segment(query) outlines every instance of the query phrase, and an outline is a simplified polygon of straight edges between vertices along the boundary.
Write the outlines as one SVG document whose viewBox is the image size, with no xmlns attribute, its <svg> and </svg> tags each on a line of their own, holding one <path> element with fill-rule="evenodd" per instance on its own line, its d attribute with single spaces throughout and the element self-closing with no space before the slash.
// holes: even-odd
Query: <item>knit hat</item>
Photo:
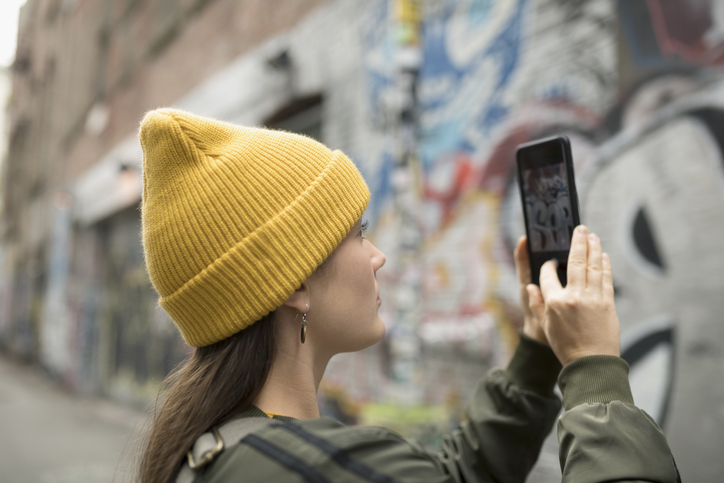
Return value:
<svg viewBox="0 0 724 483">
<path fill-rule="evenodd" d="M 369 190 L 357 168 L 341 151 L 333 151 L 311 138 L 286 132 L 238 126 L 172 109 L 161 109 L 147 113 L 141 124 L 140 139 L 144 154 L 143 165 L 142 232 L 146 263 L 153 285 L 160 295 L 159 303 L 168 312 L 189 345 L 200 347 L 222 340 L 242 330 L 280 306 L 332 252 L 361 216 L 369 200 Z"/>
</svg>

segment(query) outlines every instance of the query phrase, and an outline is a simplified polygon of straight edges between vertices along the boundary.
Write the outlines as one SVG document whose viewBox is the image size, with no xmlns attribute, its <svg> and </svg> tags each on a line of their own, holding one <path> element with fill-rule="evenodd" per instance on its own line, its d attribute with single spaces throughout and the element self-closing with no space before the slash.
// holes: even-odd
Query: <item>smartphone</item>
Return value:
<svg viewBox="0 0 724 483">
<path fill-rule="evenodd" d="M 523 208 L 527 238 L 527 246 L 530 263 L 532 283 L 538 285 L 541 266 L 547 261 L 554 258 L 558 260 L 558 275 L 562 285 L 567 283 L 567 264 L 573 230 L 580 224 L 578 197 L 575 186 L 573 165 L 569 139 L 564 136 L 555 136 L 519 145 L 516 150 L 517 173 Z"/>
</svg>

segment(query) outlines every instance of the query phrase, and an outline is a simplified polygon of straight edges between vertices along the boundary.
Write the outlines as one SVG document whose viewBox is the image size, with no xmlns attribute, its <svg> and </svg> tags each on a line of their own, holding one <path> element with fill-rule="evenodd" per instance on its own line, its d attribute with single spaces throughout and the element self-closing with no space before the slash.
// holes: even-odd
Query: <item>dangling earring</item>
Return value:
<svg viewBox="0 0 724 483">
<path fill-rule="evenodd" d="M 306 339 L 306 333 L 308 322 L 306 319 L 309 307 L 308 304 L 305 304 L 306 308 L 307 309 L 305 313 L 303 313 L 303 318 L 301 322 L 301 343 L 304 344 Z"/>
</svg>

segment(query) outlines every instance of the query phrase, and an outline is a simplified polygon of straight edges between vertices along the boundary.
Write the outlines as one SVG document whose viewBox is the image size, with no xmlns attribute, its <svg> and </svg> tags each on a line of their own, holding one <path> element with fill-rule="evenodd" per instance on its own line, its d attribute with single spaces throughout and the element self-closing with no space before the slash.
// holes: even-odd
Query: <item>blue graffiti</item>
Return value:
<svg viewBox="0 0 724 483">
<path fill-rule="evenodd" d="M 372 191 L 372 195 L 368 209 L 368 218 L 372 220 L 377 220 L 392 189 L 391 180 L 394 164 L 394 159 L 390 153 L 385 153 L 378 169 Z"/>
<path fill-rule="evenodd" d="M 367 85 L 369 104 L 374 109 L 382 108 L 381 96 L 393 85 L 393 80 L 391 75 L 395 50 L 394 39 L 388 27 L 389 0 L 384 0 L 372 4 L 362 31 L 362 43 L 366 52 L 371 56 L 377 55 L 382 61 L 382 66 L 374 65 L 365 61 L 367 73 Z"/>
<path fill-rule="evenodd" d="M 440 17 L 428 19 L 422 26 L 423 52 L 423 63 L 420 73 L 420 83 L 430 84 L 435 83 L 444 85 L 446 88 L 435 94 L 430 98 L 420 98 L 420 107 L 424 110 L 431 110 L 439 108 L 449 102 L 456 94 L 455 86 L 459 85 L 462 79 L 471 68 L 457 67 L 449 57 L 446 44 L 447 34 L 447 25 L 454 12 L 450 4 Z"/>
<path fill-rule="evenodd" d="M 473 143 L 467 137 L 471 135 L 459 128 L 466 125 L 473 125 L 477 131 L 476 135 L 488 135 L 492 128 L 505 120 L 509 112 L 503 101 L 503 94 L 519 63 L 521 46 L 523 12 L 527 1 L 521 0 L 507 24 L 492 42 L 475 55 L 464 65 L 456 65 L 449 55 L 446 43 L 454 10 L 454 3 L 450 3 L 438 16 L 428 20 L 424 26 L 423 35 L 424 63 L 420 73 L 420 83 L 425 86 L 420 101 L 422 120 L 421 155 L 425 168 L 430 167 L 436 158 L 447 153 L 473 150 Z M 439 114 L 466 93 L 464 85 L 479 76 L 482 64 L 493 67 L 488 75 L 494 76 L 493 87 L 487 98 L 481 102 L 459 103 L 465 107 L 453 114 Z M 490 1 L 475 1 L 468 7 L 465 20 L 477 28 L 482 28 L 490 15 Z"/>
<path fill-rule="evenodd" d="M 470 24 L 481 28 L 489 17 L 493 1 L 491 0 L 473 0 L 469 10 L 468 20 Z"/>
<path fill-rule="evenodd" d="M 451 1 L 438 5 L 434 15 L 428 15 L 422 26 L 422 39 L 423 61 L 419 74 L 420 142 L 419 153 L 426 173 L 430 170 L 437 159 L 458 153 L 474 153 L 480 137 L 489 135 L 492 128 L 507 120 L 509 109 L 503 98 L 506 89 L 520 62 L 523 15 L 528 0 L 519 0 L 509 18 L 494 38 L 463 62 L 456 61 L 449 52 L 448 39 L 454 32 L 454 21 L 460 21 L 460 3 Z M 394 33 L 389 27 L 389 0 L 381 0 L 371 6 L 362 38 L 366 50 L 375 62 L 366 62 L 367 78 L 367 93 L 372 116 L 380 114 L 375 110 L 384 109 L 384 97 L 394 86 Z M 373 199 L 370 216 L 375 216 L 390 194 L 390 176 L 393 165 L 392 153 L 385 153 L 372 183 Z M 463 22 L 478 33 L 494 20 L 492 0 L 473 0 L 465 8 Z M 488 91 L 483 92 L 481 85 L 487 81 Z M 481 79 L 481 71 L 488 78 Z"/>
<path fill-rule="evenodd" d="M 461 118 L 456 119 L 446 120 L 427 128 L 423 129 L 423 141 L 420 146 L 420 155 L 423 162 L 423 166 L 427 169 L 431 165 L 433 160 L 445 153 L 463 152 L 471 152 L 475 149 L 465 138 L 460 136 L 463 131 L 465 120 Z"/>
<path fill-rule="evenodd" d="M 492 57 L 497 60 L 499 67 L 499 76 L 495 90 L 487 107 L 479 117 L 478 126 L 482 131 L 487 133 L 493 126 L 498 124 L 506 118 L 508 113 L 508 108 L 504 106 L 501 99 L 504 89 L 518 64 L 520 54 L 521 32 L 521 21 L 525 0 L 521 0 L 517 10 L 510 23 L 487 50 L 484 57 Z"/>
</svg>

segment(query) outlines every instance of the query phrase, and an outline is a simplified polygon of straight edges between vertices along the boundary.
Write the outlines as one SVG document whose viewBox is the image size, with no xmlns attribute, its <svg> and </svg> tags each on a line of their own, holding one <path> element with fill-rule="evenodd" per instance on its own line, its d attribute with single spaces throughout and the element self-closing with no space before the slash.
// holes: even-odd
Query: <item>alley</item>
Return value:
<svg viewBox="0 0 724 483">
<path fill-rule="evenodd" d="M 85 483 L 131 481 L 130 469 L 136 447 L 134 443 L 145 420 L 143 413 L 104 399 L 86 398 L 70 395 L 50 380 L 35 366 L 23 366 L 0 355 L 0 466 L 0 481 L 7 483 L 61 483 L 72 482 Z"/>
</svg>

